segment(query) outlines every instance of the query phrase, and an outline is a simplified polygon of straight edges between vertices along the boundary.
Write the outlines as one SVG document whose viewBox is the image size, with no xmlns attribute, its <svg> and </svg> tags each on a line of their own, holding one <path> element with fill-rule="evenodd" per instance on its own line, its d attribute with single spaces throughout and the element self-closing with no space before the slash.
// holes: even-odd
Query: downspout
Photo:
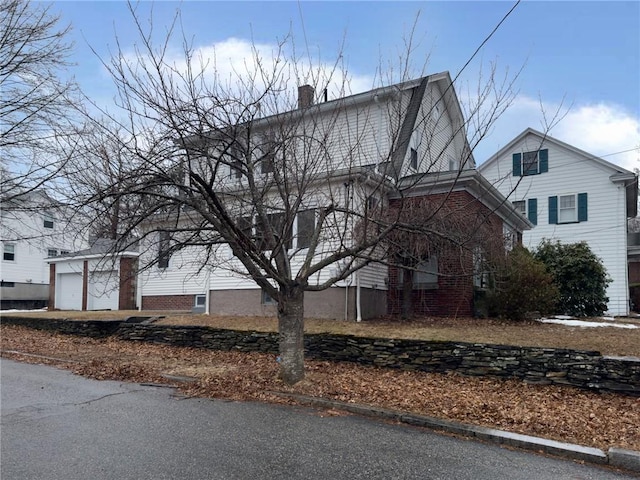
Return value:
<svg viewBox="0 0 640 480">
<path fill-rule="evenodd" d="M 357 322 L 361 322 L 362 318 L 361 313 L 361 294 L 360 277 L 359 272 L 355 272 L 356 284 L 356 320 Z"/>
<path fill-rule="evenodd" d="M 138 311 L 142 311 L 142 292 L 143 286 L 142 275 L 142 271 L 141 273 L 138 267 L 137 270 L 136 275 L 137 279 L 136 298 L 137 307 Z"/>
<path fill-rule="evenodd" d="M 209 315 L 210 313 L 210 294 L 211 290 L 210 286 L 211 282 L 211 268 L 207 269 L 207 275 L 205 284 L 206 288 L 205 290 L 206 294 L 205 299 L 205 314 Z"/>
</svg>

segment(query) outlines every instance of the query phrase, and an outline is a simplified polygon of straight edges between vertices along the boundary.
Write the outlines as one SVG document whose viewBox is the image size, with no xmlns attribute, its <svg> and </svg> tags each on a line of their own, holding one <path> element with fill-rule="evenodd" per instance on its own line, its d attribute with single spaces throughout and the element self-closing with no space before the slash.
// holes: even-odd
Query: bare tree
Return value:
<svg viewBox="0 0 640 480">
<path fill-rule="evenodd" d="M 126 115 L 116 119 L 121 133 L 110 137 L 124 139 L 117 150 L 132 161 L 129 170 L 109 180 L 88 200 L 105 204 L 122 194 L 116 182 L 126 185 L 127 196 L 138 196 L 137 208 L 118 220 L 122 239 L 135 233 L 150 252 L 140 264 L 142 269 L 165 264 L 170 256 L 189 250 L 195 274 L 212 266 L 252 280 L 276 302 L 279 323 L 281 376 L 286 383 L 295 383 L 304 377 L 304 292 L 323 291 L 364 268 L 384 268 L 397 262 L 397 254 L 390 246 L 402 240 L 402 234 L 442 236 L 460 248 L 472 248 L 463 238 L 453 238 L 440 214 L 448 195 L 444 195 L 415 223 L 404 197 L 422 185 L 424 195 L 432 191 L 432 180 L 445 171 L 454 180 L 474 166 L 465 123 L 448 73 L 410 79 L 408 68 L 401 69 L 392 85 L 377 79 L 378 88 L 350 96 L 348 77 L 339 60 L 330 66 L 301 62 L 286 40 L 266 57 L 255 47 L 252 56 L 226 77 L 217 70 L 215 58 L 202 58 L 185 40 L 182 58 L 170 58 L 173 25 L 163 44 L 155 45 L 131 6 L 141 39 L 133 55 L 120 48 L 106 65 L 118 90 L 118 105 Z M 492 108 L 499 113 L 512 96 L 495 84 L 477 103 L 495 99 Z M 395 198 L 393 208 L 389 208 L 389 198 Z"/>
<path fill-rule="evenodd" d="M 70 66 L 68 59 L 73 45 L 66 41 L 70 26 L 60 26 L 59 18 L 51 13 L 50 7 L 40 3 L 33 4 L 26 0 L 0 0 L 0 139 L 0 190 L 5 201 L 26 193 L 42 186 L 58 172 L 58 165 L 54 159 L 56 139 L 67 131 L 74 105 L 70 99 L 77 89 L 72 80 L 64 79 L 65 69 Z"/>
</svg>

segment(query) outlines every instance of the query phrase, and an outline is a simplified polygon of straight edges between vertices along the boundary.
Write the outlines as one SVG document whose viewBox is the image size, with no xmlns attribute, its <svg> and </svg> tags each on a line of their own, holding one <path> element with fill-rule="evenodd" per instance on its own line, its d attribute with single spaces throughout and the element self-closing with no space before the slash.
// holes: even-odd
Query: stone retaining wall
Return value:
<svg viewBox="0 0 640 480">
<path fill-rule="evenodd" d="M 348 362 L 417 371 L 436 372 L 456 371 L 462 374 L 479 376 L 484 375 L 505 378 L 519 378 L 530 383 L 568 385 L 581 388 L 640 395 L 640 358 L 604 357 L 598 352 L 532 347 L 524 347 L 456 342 L 373 338 L 326 334 L 306 334 L 305 339 L 306 358 Z M 277 333 L 231 330 L 192 326 L 168 326 L 164 325 L 97 321 L 90 322 L 3 317 L 1 322 L 91 336 L 105 336 L 113 333 L 123 340 L 152 342 L 159 344 L 220 350 L 253 351 L 274 354 L 278 353 L 278 337 Z"/>
<path fill-rule="evenodd" d="M 305 339 L 305 353 L 307 358 L 351 362 L 360 364 L 429 372 L 443 372 L 454 371 L 467 375 L 483 375 L 507 378 L 519 378 L 532 383 L 569 385 L 581 388 L 602 390 L 640 395 L 640 359 L 605 357 L 594 351 L 511 346 L 454 342 L 371 338 L 341 335 L 319 334 L 306 334 Z M 277 333 L 225 330 L 187 326 L 178 327 L 155 325 L 128 324 L 121 326 L 117 334 L 121 339 L 221 350 L 255 351 L 277 354 Z"/>
</svg>

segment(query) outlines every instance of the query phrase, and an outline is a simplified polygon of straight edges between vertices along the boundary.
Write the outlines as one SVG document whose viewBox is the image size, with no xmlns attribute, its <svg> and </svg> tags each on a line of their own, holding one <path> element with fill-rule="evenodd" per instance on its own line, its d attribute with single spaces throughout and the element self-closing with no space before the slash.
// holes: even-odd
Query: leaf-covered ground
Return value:
<svg viewBox="0 0 640 480">
<path fill-rule="evenodd" d="M 55 365 L 92 378 L 139 382 L 172 383 L 166 375 L 194 377 L 192 382 L 174 383 L 185 395 L 215 398 L 291 403 L 270 392 L 290 392 L 405 411 L 606 449 L 615 446 L 640 451 L 640 398 L 614 394 L 600 394 L 567 387 L 529 385 L 517 380 L 505 380 L 461 376 L 456 374 L 436 374 L 409 372 L 320 361 L 307 361 L 306 379 L 293 387 L 287 387 L 277 379 L 277 364 L 273 355 L 233 352 L 220 352 L 119 341 L 112 338 L 101 340 L 38 331 L 19 327 L 3 325 L 0 330 L 2 355 L 22 361 Z"/>
</svg>

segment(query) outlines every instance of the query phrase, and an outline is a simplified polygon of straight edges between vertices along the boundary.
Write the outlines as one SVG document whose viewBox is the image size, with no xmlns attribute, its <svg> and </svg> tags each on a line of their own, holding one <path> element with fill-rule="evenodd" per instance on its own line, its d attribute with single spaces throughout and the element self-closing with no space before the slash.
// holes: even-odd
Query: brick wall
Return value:
<svg viewBox="0 0 640 480">
<path fill-rule="evenodd" d="M 167 295 L 165 296 L 142 296 L 142 310 L 179 310 L 183 311 L 185 310 L 190 311 L 195 305 L 195 295 Z"/>
<path fill-rule="evenodd" d="M 137 260 L 134 258 L 121 258 L 120 263 L 119 294 L 119 304 L 118 308 L 121 310 L 132 310 L 136 309 L 136 293 L 135 289 L 136 285 L 136 264 Z"/>
<path fill-rule="evenodd" d="M 502 221 L 477 199 L 464 190 L 445 194 L 406 198 L 402 200 L 410 211 L 415 211 L 417 219 L 432 212 L 433 217 L 427 224 L 445 235 L 434 235 L 430 238 L 423 237 L 415 242 L 423 245 L 423 249 L 438 256 L 438 280 L 437 287 L 428 289 L 413 289 L 412 294 L 412 313 L 419 315 L 450 316 L 471 316 L 474 312 L 473 246 L 480 246 L 488 257 L 504 252 L 503 226 Z M 399 281 L 399 267 L 389 267 L 388 314 L 397 315 L 402 312 L 403 298 L 402 286 Z"/>
</svg>

